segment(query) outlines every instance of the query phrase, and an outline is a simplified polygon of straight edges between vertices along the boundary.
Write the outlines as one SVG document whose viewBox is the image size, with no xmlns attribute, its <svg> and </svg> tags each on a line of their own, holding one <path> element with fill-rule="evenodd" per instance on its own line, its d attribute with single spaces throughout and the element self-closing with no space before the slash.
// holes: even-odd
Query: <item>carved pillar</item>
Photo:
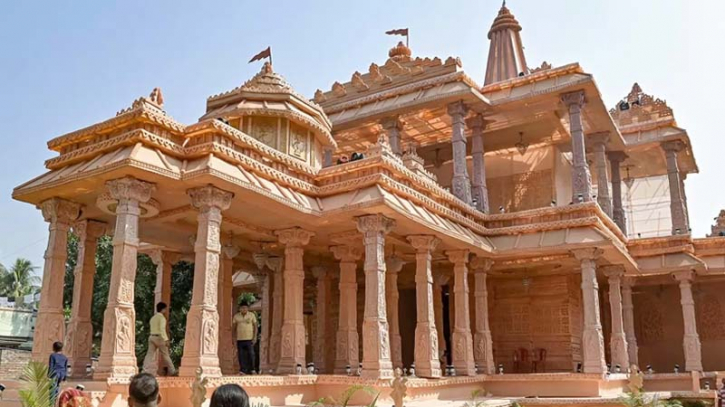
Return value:
<svg viewBox="0 0 725 407">
<path fill-rule="evenodd" d="M 368 378 L 389 378 L 393 376 L 390 348 L 389 329 L 386 312 L 384 247 L 385 243 L 385 235 L 395 226 L 395 221 L 380 214 L 364 216 L 357 218 L 357 228 L 364 235 L 365 253 L 364 269 L 365 273 L 365 295 L 364 316 L 362 329 L 363 333 L 363 375 Z"/>
<path fill-rule="evenodd" d="M 399 324 L 399 303 L 398 276 L 404 264 L 403 260 L 396 256 L 391 256 L 386 261 L 386 278 L 385 282 L 386 286 L 386 303 L 387 307 L 386 312 L 388 319 L 390 331 L 391 359 L 394 368 L 403 368 L 402 355 L 402 348 Z"/>
<path fill-rule="evenodd" d="M 596 264 L 595 260 L 602 254 L 600 249 L 580 249 L 573 251 L 573 255 L 579 260 L 581 264 L 583 301 L 582 302 L 584 321 L 582 344 L 583 360 L 583 373 L 602 373 L 606 372 L 605 353 L 599 303 L 598 284 L 596 276 Z"/>
<path fill-rule="evenodd" d="M 470 316 L 468 278 L 468 266 L 469 254 L 468 250 L 456 250 L 445 252 L 449 259 L 454 265 L 454 296 L 455 309 L 454 328 L 452 336 L 452 360 L 458 374 L 472 376 L 476 374 L 474 360 L 472 336 L 470 326 Z"/>
<path fill-rule="evenodd" d="M 632 295 L 632 280 L 629 278 L 624 278 L 621 291 L 622 291 L 622 301 L 623 323 L 627 346 L 628 356 L 630 364 L 639 365 L 638 358 L 638 349 L 635 332 Z"/>
<path fill-rule="evenodd" d="M 604 269 L 604 274 L 608 277 L 609 287 L 609 300 L 611 312 L 611 320 L 610 353 L 612 366 L 618 365 L 625 370 L 630 366 L 628 347 L 624 326 L 623 307 L 623 299 L 621 291 L 621 285 L 624 274 L 624 268 L 620 266 L 611 266 Z"/>
<path fill-rule="evenodd" d="M 399 156 L 402 154 L 401 141 L 400 131 L 402 130 L 403 124 L 400 120 L 398 116 L 388 117 L 380 121 L 381 124 L 387 135 L 390 146 L 393 153 Z"/>
<path fill-rule="evenodd" d="M 440 272 L 434 273 L 433 296 L 433 303 L 435 323 L 437 334 L 439 350 L 439 360 L 444 351 L 448 350 L 445 338 L 444 329 L 444 325 L 443 292 L 442 288 L 447 284 L 450 277 L 446 273 Z"/>
<path fill-rule="evenodd" d="M 32 355 L 33 360 L 46 363 L 52 351 L 52 344 L 57 341 L 63 341 L 65 334 L 65 325 L 63 309 L 63 292 L 65 272 L 65 265 L 67 258 L 67 235 L 73 221 L 79 216 L 80 206 L 75 203 L 58 198 L 52 198 L 41 203 L 40 208 L 44 218 L 49 224 L 49 236 L 47 248 L 44 257 L 44 266 L 41 290 L 41 295 L 34 336 Z"/>
<path fill-rule="evenodd" d="M 156 249 L 147 253 L 153 264 L 156 265 L 156 281 L 154 291 L 154 306 L 160 302 L 170 305 L 171 289 L 171 274 L 173 264 L 168 254 L 159 249 Z"/>
<path fill-rule="evenodd" d="M 272 312 L 271 331 L 269 339 L 269 362 L 272 367 L 271 369 L 275 369 L 279 362 L 280 358 L 281 336 L 283 318 L 284 300 L 284 289 L 282 269 L 283 262 L 280 257 L 272 257 L 267 260 L 267 265 L 272 272 L 273 289 L 272 298 Z"/>
<path fill-rule="evenodd" d="M 135 354 L 135 326 L 134 289 L 139 241 L 138 236 L 138 222 L 141 211 L 139 205 L 149 201 L 156 186 L 130 177 L 107 181 L 106 185 L 113 199 L 117 199 L 115 232 L 113 239 L 113 258 L 110 282 L 108 303 L 104 315 L 104 320 L 101 351 L 94 379 L 129 377 L 138 372 Z"/>
<path fill-rule="evenodd" d="M 688 371 L 703 371 L 701 356 L 701 345 L 696 325 L 696 318 L 695 305 L 692 293 L 692 281 L 695 274 L 691 271 L 673 273 L 674 278 L 679 281 L 681 299 L 680 299 L 684 324 L 684 336 L 683 343 L 685 359 L 685 369 Z"/>
<path fill-rule="evenodd" d="M 323 168 L 324 168 L 328 167 L 333 165 L 332 159 L 333 149 L 331 148 L 324 148 L 323 151 L 323 162 L 322 164 Z"/>
<path fill-rule="evenodd" d="M 677 154 L 684 149 L 684 144 L 680 141 L 670 141 L 660 144 L 665 153 L 667 166 L 670 196 L 670 206 L 672 222 L 672 234 L 687 234 L 689 229 L 687 219 L 684 200 L 681 189 L 682 185 L 680 177 L 680 173 L 677 160 Z"/>
<path fill-rule="evenodd" d="M 468 111 L 467 107 L 461 101 L 448 104 L 448 113 L 451 119 L 452 125 L 452 133 L 451 138 L 452 142 L 453 162 L 453 167 L 452 190 L 453 194 L 464 202 L 470 204 L 472 203 L 471 190 L 471 186 L 467 170 L 466 153 L 466 147 L 465 124 L 464 118 Z"/>
<path fill-rule="evenodd" d="M 433 280 L 431 268 L 432 253 L 441 241 L 433 236 L 417 235 L 407 237 L 411 244 L 416 250 L 416 272 L 415 276 L 416 292 L 417 322 L 415 332 L 415 341 L 414 358 L 417 375 L 421 377 L 434 378 L 441 378 L 441 372 L 438 345 L 439 341 L 434 313 Z"/>
<path fill-rule="evenodd" d="M 359 362 L 359 335 L 357 329 L 357 291 L 358 287 L 356 274 L 357 266 L 356 262 L 361 256 L 361 250 L 350 246 L 332 246 L 331 251 L 340 262 L 340 268 L 339 289 L 340 293 L 339 304 L 339 320 L 336 341 L 336 354 L 334 370 L 335 374 L 345 374 L 347 365 L 355 370 Z"/>
<path fill-rule="evenodd" d="M 91 350 L 93 338 L 93 331 L 91 318 L 94 278 L 96 270 L 95 261 L 97 244 L 97 240 L 105 231 L 105 224 L 91 220 L 84 220 L 76 223 L 73 227 L 75 233 L 78 238 L 77 262 L 74 271 L 74 283 L 71 316 L 67 331 L 66 344 L 66 351 L 72 371 L 74 377 L 82 377 L 86 375 L 86 366 L 91 364 Z"/>
<path fill-rule="evenodd" d="M 273 273 L 265 270 L 269 259 L 266 253 L 253 253 L 254 261 L 258 268 L 257 279 L 261 286 L 261 296 L 262 298 L 261 311 L 260 353 L 260 374 L 268 374 L 270 370 L 275 366 L 271 361 L 270 356 L 270 337 L 272 330 L 272 311 L 273 307 L 272 303 L 273 299 L 272 288 Z"/>
<path fill-rule="evenodd" d="M 474 358 L 479 368 L 479 371 L 484 374 L 495 374 L 495 365 L 493 357 L 492 340 L 489 322 L 487 282 L 487 273 L 493 265 L 493 261 L 489 259 L 481 258 L 476 257 L 472 263 L 475 281 L 474 295 L 475 301 L 475 315 L 476 317 L 474 331 Z"/>
<path fill-rule="evenodd" d="M 687 173 L 685 172 L 681 172 L 680 175 L 680 179 L 681 183 L 680 188 L 684 206 L 686 223 L 687 223 L 688 227 L 688 229 L 690 224 L 689 209 L 687 197 L 685 186 L 685 181 L 687 177 Z M 689 229 L 688 230 L 689 233 Z"/>
<path fill-rule="evenodd" d="M 234 259 L 241 250 L 240 246 L 226 245 L 222 248 L 223 256 L 218 283 L 218 301 L 217 308 L 219 316 L 219 362 L 222 373 L 226 375 L 234 374 L 239 371 L 235 369 L 234 359 L 235 350 L 236 346 L 235 335 L 232 330 L 232 320 L 235 310 L 233 296 L 233 287 Z"/>
<path fill-rule="evenodd" d="M 473 173 L 472 190 L 472 198 L 475 202 L 476 208 L 485 213 L 489 213 L 489 203 L 486 179 L 484 155 L 483 132 L 486 125 L 489 122 L 484 119 L 482 115 L 478 114 L 468 120 L 466 124 L 472 130 L 472 154 L 473 164 L 472 169 Z"/>
<path fill-rule="evenodd" d="M 199 212 L 197 216 L 198 225 L 195 246 L 195 260 L 193 290 L 191 304 L 187 317 L 187 321 L 183 355 L 179 375 L 183 377 L 194 377 L 196 369 L 202 367 L 206 377 L 221 377 L 218 354 L 219 344 L 219 315 L 217 311 L 219 276 L 219 267 L 221 247 L 220 240 L 220 230 L 222 218 L 222 211 L 230 207 L 233 194 L 209 185 L 202 187 L 195 188 L 187 191 L 193 205 Z"/>
<path fill-rule="evenodd" d="M 277 369 L 278 373 L 285 374 L 294 374 L 297 365 L 305 366 L 305 329 L 303 317 L 303 294 L 304 272 L 303 263 L 304 251 L 303 246 L 307 245 L 314 233 L 298 228 L 275 231 L 281 244 L 285 245 L 285 254 L 283 278 L 284 294 L 283 323 L 282 321 L 280 357 Z"/>
<path fill-rule="evenodd" d="M 331 326 L 330 316 L 331 290 L 331 277 L 326 268 L 321 266 L 317 266 L 312 269 L 313 274 L 317 280 L 316 312 L 316 338 L 314 339 L 313 354 L 313 358 L 316 368 L 322 373 L 326 373 L 328 364 L 327 357 L 327 347 L 329 345 L 326 341 L 327 333 Z"/>
<path fill-rule="evenodd" d="M 622 201 L 621 178 L 620 165 L 627 157 L 626 153 L 619 151 L 614 151 L 607 154 L 610 164 L 612 179 L 612 213 L 614 222 L 618 225 L 620 229 L 625 236 L 627 235 L 627 228 L 626 215 L 623 206 Z"/>
<path fill-rule="evenodd" d="M 588 139 L 592 144 L 592 148 L 594 155 L 595 166 L 597 170 L 597 201 L 601 209 L 611 218 L 613 217 L 612 206 L 612 202 L 609 189 L 609 179 L 607 167 L 606 146 L 609 140 L 609 132 L 589 135 Z"/>
<path fill-rule="evenodd" d="M 568 107 L 572 150 L 572 201 L 576 203 L 580 201 L 587 202 L 592 200 L 591 183 L 591 177 L 588 165 L 586 159 L 585 144 L 581 114 L 581 110 L 585 102 L 584 91 L 580 90 L 562 95 L 561 100 Z"/>
</svg>

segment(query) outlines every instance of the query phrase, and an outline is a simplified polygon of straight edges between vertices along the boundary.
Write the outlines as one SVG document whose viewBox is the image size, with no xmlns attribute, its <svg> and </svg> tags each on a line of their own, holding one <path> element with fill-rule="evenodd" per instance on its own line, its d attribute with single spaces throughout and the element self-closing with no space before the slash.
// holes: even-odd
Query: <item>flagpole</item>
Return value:
<svg viewBox="0 0 725 407">
<path fill-rule="evenodd" d="M 270 65 L 274 66 L 273 65 L 272 56 L 271 47 L 270 45 L 269 50 L 269 55 Z"/>
<path fill-rule="evenodd" d="M 406 34 L 406 47 L 409 48 L 409 34 L 410 33 Z"/>
</svg>

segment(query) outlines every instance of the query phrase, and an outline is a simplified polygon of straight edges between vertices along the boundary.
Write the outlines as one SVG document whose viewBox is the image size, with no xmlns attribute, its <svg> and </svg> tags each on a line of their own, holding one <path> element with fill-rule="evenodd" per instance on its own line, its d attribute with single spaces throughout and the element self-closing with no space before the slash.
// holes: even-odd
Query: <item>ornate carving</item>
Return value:
<svg viewBox="0 0 725 407">
<path fill-rule="evenodd" d="M 203 377 L 203 367 L 198 367 L 195 372 L 195 378 L 191 386 L 191 393 L 190 400 L 193 407 L 201 407 L 206 399 L 206 388 L 210 380 L 206 377 Z"/>
<path fill-rule="evenodd" d="M 697 327 L 699 336 L 704 340 L 718 340 L 725 339 L 725 321 L 723 313 L 723 306 L 717 297 L 710 295 L 706 295 L 696 301 Z"/>
<path fill-rule="evenodd" d="M 568 107 L 570 107 L 573 105 L 578 106 L 580 109 L 584 105 L 585 101 L 585 94 L 583 90 L 578 90 L 580 91 L 576 91 L 564 94 L 561 97 L 562 102 Z"/>
<path fill-rule="evenodd" d="M 212 207 L 217 208 L 223 211 L 229 208 L 234 194 L 217 188 L 210 184 L 208 185 L 187 190 L 187 193 L 191 200 L 193 206 L 201 210 Z"/>
<path fill-rule="evenodd" d="M 310 238 L 314 236 L 314 232 L 307 231 L 301 228 L 296 227 L 291 229 L 278 230 L 274 232 L 277 237 L 281 243 L 288 247 L 299 247 L 307 245 L 309 242 Z"/>
<path fill-rule="evenodd" d="M 673 119 L 673 110 L 667 105 L 666 101 L 654 97 L 643 92 L 638 83 L 634 83 L 630 92 L 624 99 L 620 101 L 616 107 L 610 109 L 610 113 L 613 119 L 621 126 L 663 119 Z"/>
<path fill-rule="evenodd" d="M 361 216 L 357 218 L 357 227 L 359 231 L 363 233 L 376 232 L 380 232 L 384 234 L 388 233 L 394 228 L 396 223 L 395 220 L 388 218 L 381 214 L 377 214 L 373 215 L 369 215 Z"/>
<path fill-rule="evenodd" d="M 426 235 L 412 235 L 407 237 L 407 239 L 415 249 L 419 252 L 430 252 L 435 251 L 436 247 L 440 244 L 441 240 L 434 236 Z"/>
<path fill-rule="evenodd" d="M 151 198 L 151 194 L 156 190 L 155 184 L 145 182 L 129 176 L 123 178 L 107 181 L 106 184 L 109 192 L 114 199 L 121 200 L 131 200 L 144 203 L 148 202 Z"/>
<path fill-rule="evenodd" d="M 40 208 L 45 221 L 54 224 L 59 223 L 69 225 L 79 217 L 81 207 L 79 204 L 59 198 L 50 198 L 39 205 Z"/>
</svg>

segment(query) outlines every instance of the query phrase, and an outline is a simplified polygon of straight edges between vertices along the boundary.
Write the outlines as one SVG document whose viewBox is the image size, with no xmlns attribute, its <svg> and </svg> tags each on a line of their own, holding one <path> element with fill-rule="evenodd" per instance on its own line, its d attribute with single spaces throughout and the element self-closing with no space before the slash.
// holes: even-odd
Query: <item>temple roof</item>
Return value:
<svg viewBox="0 0 725 407">
<path fill-rule="evenodd" d="M 610 110 L 610 114 L 620 127 L 648 122 L 662 122 L 676 126 L 672 109 L 667 105 L 666 101 L 644 93 L 638 83 L 635 82 L 629 94 Z"/>
<path fill-rule="evenodd" d="M 519 33 L 522 28 L 511 12 L 506 6 L 504 0 L 503 4 L 488 33 L 490 44 L 487 66 L 484 84 L 486 85 L 497 82 L 513 78 L 523 74 L 527 74 L 529 70 L 527 66 L 521 38 Z"/>
<path fill-rule="evenodd" d="M 288 82 L 278 73 L 274 72 L 270 63 L 266 62 L 259 73 L 235 89 L 212 96 L 207 99 L 207 112 L 201 117 L 199 121 L 237 115 L 260 115 L 283 116 L 315 131 L 320 137 L 323 144 L 335 146 L 336 144 L 330 133 L 332 124 L 323 110 L 321 106 L 296 92 Z"/>
</svg>

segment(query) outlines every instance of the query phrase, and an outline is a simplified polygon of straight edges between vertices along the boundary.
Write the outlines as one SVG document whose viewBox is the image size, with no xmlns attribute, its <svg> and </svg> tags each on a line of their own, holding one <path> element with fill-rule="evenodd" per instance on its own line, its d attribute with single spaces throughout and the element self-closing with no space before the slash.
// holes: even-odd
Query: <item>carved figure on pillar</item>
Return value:
<svg viewBox="0 0 725 407">
<path fill-rule="evenodd" d="M 331 251 L 340 263 L 340 270 L 339 287 L 340 295 L 339 302 L 338 329 L 336 337 L 336 351 L 334 371 L 337 374 L 346 374 L 346 367 L 355 368 L 359 363 L 359 335 L 357 329 L 357 291 L 358 287 L 356 274 L 358 261 L 363 251 L 353 246 L 341 245 L 331 247 Z"/>
<path fill-rule="evenodd" d="M 474 295 L 475 301 L 475 313 L 476 317 L 474 329 L 474 348 L 473 352 L 475 361 L 479 368 L 479 372 L 486 374 L 495 374 L 495 365 L 493 357 L 493 352 L 491 332 L 489 322 L 487 280 L 487 274 L 494 262 L 490 259 L 477 257 L 471 262 L 471 267 L 474 273 L 475 279 Z"/>
<path fill-rule="evenodd" d="M 635 333 L 632 294 L 632 287 L 633 283 L 631 278 L 625 277 L 622 283 L 622 301 L 623 323 L 627 345 L 627 349 L 630 363 L 634 365 L 638 365 L 638 347 Z"/>
<path fill-rule="evenodd" d="M 594 153 L 595 166 L 597 170 L 597 201 L 601 209 L 611 218 L 613 217 L 612 206 L 612 202 L 609 190 L 609 178 L 607 166 L 606 150 L 606 146 L 609 140 L 609 132 L 595 134 L 589 135 L 588 138 L 592 145 L 592 149 Z"/>
<path fill-rule="evenodd" d="M 459 101 L 448 105 L 448 113 L 451 119 L 452 125 L 452 136 L 451 134 L 453 157 L 453 168 L 452 191 L 455 196 L 464 202 L 470 204 L 472 203 L 471 190 L 471 185 L 467 170 L 466 148 L 465 121 L 464 119 L 468 110 L 463 102 Z"/>
<path fill-rule="evenodd" d="M 591 176 L 586 159 L 585 144 L 581 114 L 582 108 L 585 102 L 584 90 L 563 94 L 561 100 L 568 107 L 572 152 L 572 195 L 573 193 L 572 201 L 576 203 L 581 201 L 588 202 L 592 200 L 592 188 Z"/>
<path fill-rule="evenodd" d="M 697 330 L 695 305 L 692 290 L 692 282 L 694 275 L 693 271 L 674 272 L 673 277 L 679 282 L 680 292 L 680 300 L 682 311 L 684 326 L 684 333 L 683 344 L 685 359 L 685 370 L 702 372 L 701 344 Z"/>
<path fill-rule="evenodd" d="M 384 257 L 385 235 L 395 226 L 395 221 L 380 214 L 364 216 L 357 218 L 357 228 L 364 235 L 365 253 L 364 269 L 365 273 L 365 300 L 363 326 L 363 376 L 370 378 L 391 378 L 393 374 L 390 348 L 389 329 L 386 312 L 385 283 L 385 264 Z"/>
<path fill-rule="evenodd" d="M 472 198 L 477 209 L 485 213 L 489 213 L 489 203 L 485 169 L 484 152 L 483 133 L 485 126 L 491 122 L 486 120 L 479 114 L 467 120 L 466 125 L 471 128 L 472 136 L 472 150 L 471 152 L 473 161 L 472 172 L 473 170 L 472 193 Z"/>
<path fill-rule="evenodd" d="M 234 358 L 232 357 L 235 353 L 236 344 L 234 340 L 236 335 L 232 331 L 232 322 L 233 316 L 236 311 L 233 296 L 233 287 L 234 259 L 241 251 L 241 247 L 230 244 L 222 247 L 222 255 L 223 259 L 221 266 L 218 282 L 218 302 L 217 307 L 220 322 L 219 329 L 219 345 L 220 365 L 223 374 L 233 374 L 239 371 L 235 367 Z M 257 277 L 258 281 L 265 277 L 261 273 Z"/>
<path fill-rule="evenodd" d="M 599 303 L 598 285 L 596 275 L 596 259 L 601 256 L 602 252 L 600 249 L 592 248 L 574 250 L 572 253 L 576 259 L 580 261 L 581 265 L 582 281 L 582 303 L 584 319 L 584 323 L 582 343 L 583 359 L 583 373 L 606 373 L 605 353 Z"/>
<path fill-rule="evenodd" d="M 75 223 L 73 227 L 74 232 L 78 238 L 77 260 L 74 272 L 74 283 L 71 313 L 66 340 L 67 354 L 73 377 L 78 377 L 86 375 L 86 366 L 91 364 L 91 350 L 93 339 L 93 329 L 91 319 L 94 277 L 96 270 L 95 261 L 98 238 L 104 234 L 106 229 L 105 223 L 89 220 L 84 220 Z"/>
<path fill-rule="evenodd" d="M 435 318 L 433 292 L 433 278 L 431 268 L 432 253 L 440 243 L 440 239 L 433 236 L 421 235 L 408 236 L 408 240 L 416 251 L 416 272 L 415 276 L 416 292 L 417 322 L 415 332 L 415 343 L 414 358 L 417 376 L 431 378 L 437 378 L 441 376 L 438 344 L 439 340 Z"/>
<path fill-rule="evenodd" d="M 386 288 L 387 314 L 390 330 L 391 354 L 391 359 L 394 368 L 403 368 L 402 355 L 402 347 L 399 323 L 399 305 L 398 276 L 405 263 L 400 257 L 393 255 L 386 259 Z"/>
<path fill-rule="evenodd" d="M 252 256 L 257 269 L 255 276 L 259 285 L 261 286 L 261 330 L 259 339 L 260 343 L 259 348 L 259 369 L 261 374 L 266 374 L 274 365 L 270 363 L 270 344 L 272 301 L 272 281 L 273 275 L 266 266 L 269 257 L 267 253 L 261 252 L 255 252 Z"/>
<path fill-rule="evenodd" d="M 624 268 L 621 266 L 607 266 L 603 271 L 608 278 L 609 286 L 609 299 L 611 311 L 611 323 L 610 346 L 611 364 L 623 367 L 629 366 L 630 364 L 627 341 L 624 327 L 623 308 L 623 300 L 621 290 L 621 285 L 624 274 Z"/>
<path fill-rule="evenodd" d="M 473 343 L 470 325 L 469 290 L 468 285 L 468 272 L 469 250 L 456 250 L 445 252 L 449 259 L 454 265 L 454 306 L 455 310 L 454 327 L 452 335 L 452 360 L 458 374 L 472 376 L 476 375 L 473 350 Z"/>
<path fill-rule="evenodd" d="M 399 156 L 402 154 L 401 141 L 401 135 L 400 133 L 403 127 L 403 124 L 398 116 L 393 117 L 388 117 L 380 121 L 381 124 L 384 130 L 387 135 L 391 150 L 395 154 Z"/>
<path fill-rule="evenodd" d="M 198 367 L 202 369 L 209 378 L 221 376 L 218 354 L 219 344 L 219 315 L 217 310 L 221 245 L 220 238 L 222 211 L 229 208 L 233 197 L 232 193 L 208 185 L 203 187 L 194 188 L 187 191 L 193 206 L 199 211 L 197 218 L 198 225 L 195 246 L 195 263 L 192 299 L 187 321 L 183 355 L 179 375 L 183 377 L 193 377 Z"/>
<path fill-rule="evenodd" d="M 685 207 L 684 196 L 681 188 L 683 184 L 680 178 L 680 173 L 677 158 L 678 153 L 684 149 L 684 144 L 680 141 L 669 141 L 661 144 L 663 151 L 664 149 L 666 159 L 670 194 L 670 207 L 672 223 L 672 234 L 685 234 L 689 233 L 689 228 L 687 220 L 687 215 Z"/>
<path fill-rule="evenodd" d="M 620 170 L 621 164 L 627 157 L 626 153 L 619 151 L 616 151 L 607 153 L 610 162 L 612 191 L 612 213 L 614 222 L 618 225 L 623 234 L 627 236 L 627 228 L 626 215 L 623 207 L 622 200 L 621 174 Z"/>
<path fill-rule="evenodd" d="M 326 343 L 327 332 L 330 327 L 330 314 L 331 288 L 331 277 L 325 266 L 316 266 L 312 268 L 313 274 L 317 280 L 317 284 L 316 307 L 315 311 L 316 315 L 316 336 L 314 341 L 313 358 L 316 368 L 321 373 L 326 372 L 328 363 L 327 358 L 327 346 L 330 345 Z"/>
<path fill-rule="evenodd" d="M 97 379 L 129 377 L 138 372 L 135 353 L 135 326 L 134 289 L 139 241 L 138 236 L 138 222 L 141 212 L 140 203 L 149 202 L 156 185 L 130 177 L 119 179 L 108 181 L 106 185 L 112 197 L 118 201 L 116 208 L 116 222 L 113 240 L 113 258 L 108 303 L 104 315 L 104 326 L 100 357 L 94 376 Z"/>
<path fill-rule="evenodd" d="M 440 271 L 432 273 L 434 281 L 433 286 L 433 302 L 436 331 L 437 331 L 439 360 L 444 353 L 449 350 L 445 338 L 444 332 L 443 297 L 443 286 L 447 285 L 450 278 L 448 274 Z"/>
<path fill-rule="evenodd" d="M 281 244 L 285 245 L 285 262 L 283 275 L 284 297 L 283 320 L 281 331 L 281 340 L 280 357 L 277 369 L 278 373 L 285 374 L 294 374 L 297 365 L 305 366 L 305 329 L 303 315 L 303 294 L 304 272 L 303 262 L 304 252 L 303 246 L 307 245 L 314 233 L 298 228 L 275 231 Z"/>
<path fill-rule="evenodd" d="M 269 359 L 270 369 L 276 369 L 280 358 L 281 334 L 283 318 L 284 300 L 284 295 L 283 274 L 282 270 L 283 262 L 282 258 L 276 257 L 269 257 L 266 262 L 267 266 L 272 272 L 272 311 L 271 332 L 269 338 Z"/>
</svg>

